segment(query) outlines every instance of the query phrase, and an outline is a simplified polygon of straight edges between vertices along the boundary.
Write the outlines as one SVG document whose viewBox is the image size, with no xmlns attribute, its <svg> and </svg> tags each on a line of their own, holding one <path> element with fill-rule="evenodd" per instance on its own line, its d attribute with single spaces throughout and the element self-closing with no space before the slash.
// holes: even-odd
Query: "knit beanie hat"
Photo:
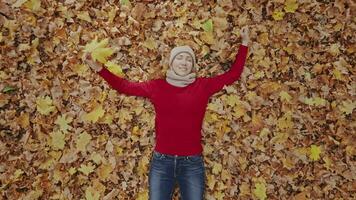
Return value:
<svg viewBox="0 0 356 200">
<path fill-rule="evenodd" d="M 179 47 L 175 47 L 171 50 L 169 62 L 169 64 L 170 68 L 175 57 L 176 56 L 180 53 L 185 52 L 191 55 L 193 60 L 193 70 L 196 66 L 196 63 L 194 51 L 188 46 L 177 46 Z"/>
<path fill-rule="evenodd" d="M 192 49 L 188 46 L 180 46 L 173 48 L 171 51 L 169 62 L 169 68 L 166 73 L 166 81 L 172 85 L 179 87 L 184 87 L 194 82 L 196 78 L 195 68 L 196 66 L 195 55 Z M 192 69 L 190 73 L 184 76 L 177 75 L 172 68 L 172 63 L 175 57 L 180 53 L 183 53 L 181 52 L 185 52 L 189 54 L 190 54 L 193 60 L 193 64 Z"/>
</svg>

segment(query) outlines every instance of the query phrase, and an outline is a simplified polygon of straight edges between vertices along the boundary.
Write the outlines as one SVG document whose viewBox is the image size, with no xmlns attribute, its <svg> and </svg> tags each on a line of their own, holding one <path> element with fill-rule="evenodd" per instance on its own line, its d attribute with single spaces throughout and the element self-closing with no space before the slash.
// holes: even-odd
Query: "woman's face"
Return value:
<svg viewBox="0 0 356 200">
<path fill-rule="evenodd" d="M 174 59 L 172 63 L 172 68 L 176 74 L 180 76 L 184 76 L 188 75 L 191 71 L 193 67 L 193 60 L 190 54 L 188 53 L 183 52 L 178 54 L 177 54 Z"/>
</svg>

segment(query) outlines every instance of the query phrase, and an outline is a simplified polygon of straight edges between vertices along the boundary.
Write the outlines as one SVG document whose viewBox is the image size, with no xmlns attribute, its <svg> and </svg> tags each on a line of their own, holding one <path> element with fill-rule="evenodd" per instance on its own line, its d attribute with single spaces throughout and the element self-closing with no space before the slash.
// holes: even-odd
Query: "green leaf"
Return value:
<svg viewBox="0 0 356 200">
<path fill-rule="evenodd" d="M 255 189 L 253 191 L 254 195 L 260 200 L 263 200 L 267 198 L 266 192 L 266 188 L 264 183 L 256 183 L 255 185 Z"/>
<path fill-rule="evenodd" d="M 13 91 L 17 89 L 11 86 L 5 86 L 3 89 L 3 93 L 11 92 L 12 91 Z"/>
<path fill-rule="evenodd" d="M 206 21 L 205 21 L 202 26 L 205 31 L 208 32 L 213 32 L 213 23 L 211 19 L 210 19 Z"/>
<path fill-rule="evenodd" d="M 120 4 L 126 6 L 131 6 L 131 4 L 129 0 L 120 0 Z"/>
<path fill-rule="evenodd" d="M 311 145 L 310 150 L 310 158 L 314 161 L 316 161 L 320 159 L 321 148 L 319 146 L 315 145 Z"/>
</svg>

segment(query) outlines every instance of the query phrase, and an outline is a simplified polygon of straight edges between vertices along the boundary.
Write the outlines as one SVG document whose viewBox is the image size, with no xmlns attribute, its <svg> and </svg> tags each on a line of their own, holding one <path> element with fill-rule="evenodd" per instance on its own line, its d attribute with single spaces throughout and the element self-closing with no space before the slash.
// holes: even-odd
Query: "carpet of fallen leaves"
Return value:
<svg viewBox="0 0 356 200">
<path fill-rule="evenodd" d="M 107 48 L 97 49 L 95 56 L 108 67 L 133 81 L 143 81 L 164 76 L 171 47 L 179 45 L 190 45 L 196 52 L 199 76 L 214 76 L 229 69 L 241 41 L 238 30 L 246 24 L 250 27 L 249 55 L 241 79 L 217 93 L 210 99 L 203 126 L 204 159 L 207 171 L 206 200 L 239 199 L 356 199 L 355 98 L 356 83 L 355 68 L 355 2 L 351 0 L 277 0 L 273 1 L 237 0 L 146 1 L 114 0 L 105 1 L 93 0 L 1 0 L 0 5 L 0 138 L 0 199 L 84 199 L 88 200 L 107 199 L 148 199 L 148 167 L 154 144 L 154 107 L 147 99 L 124 95 L 110 88 L 104 80 L 84 64 L 81 58 L 86 50 L 95 49 L 98 41 Z M 177 187 L 173 199 L 179 199 Z"/>
</svg>

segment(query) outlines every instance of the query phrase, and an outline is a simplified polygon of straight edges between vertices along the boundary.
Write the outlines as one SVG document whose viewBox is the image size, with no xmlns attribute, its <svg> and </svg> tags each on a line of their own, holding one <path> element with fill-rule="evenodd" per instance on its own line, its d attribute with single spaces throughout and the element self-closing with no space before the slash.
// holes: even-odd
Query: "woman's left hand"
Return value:
<svg viewBox="0 0 356 200">
<path fill-rule="evenodd" d="M 242 28 L 240 31 L 240 35 L 242 39 L 242 43 L 243 45 L 248 46 L 249 40 L 250 42 L 249 35 L 249 29 L 247 25 L 243 27 Z"/>
</svg>

